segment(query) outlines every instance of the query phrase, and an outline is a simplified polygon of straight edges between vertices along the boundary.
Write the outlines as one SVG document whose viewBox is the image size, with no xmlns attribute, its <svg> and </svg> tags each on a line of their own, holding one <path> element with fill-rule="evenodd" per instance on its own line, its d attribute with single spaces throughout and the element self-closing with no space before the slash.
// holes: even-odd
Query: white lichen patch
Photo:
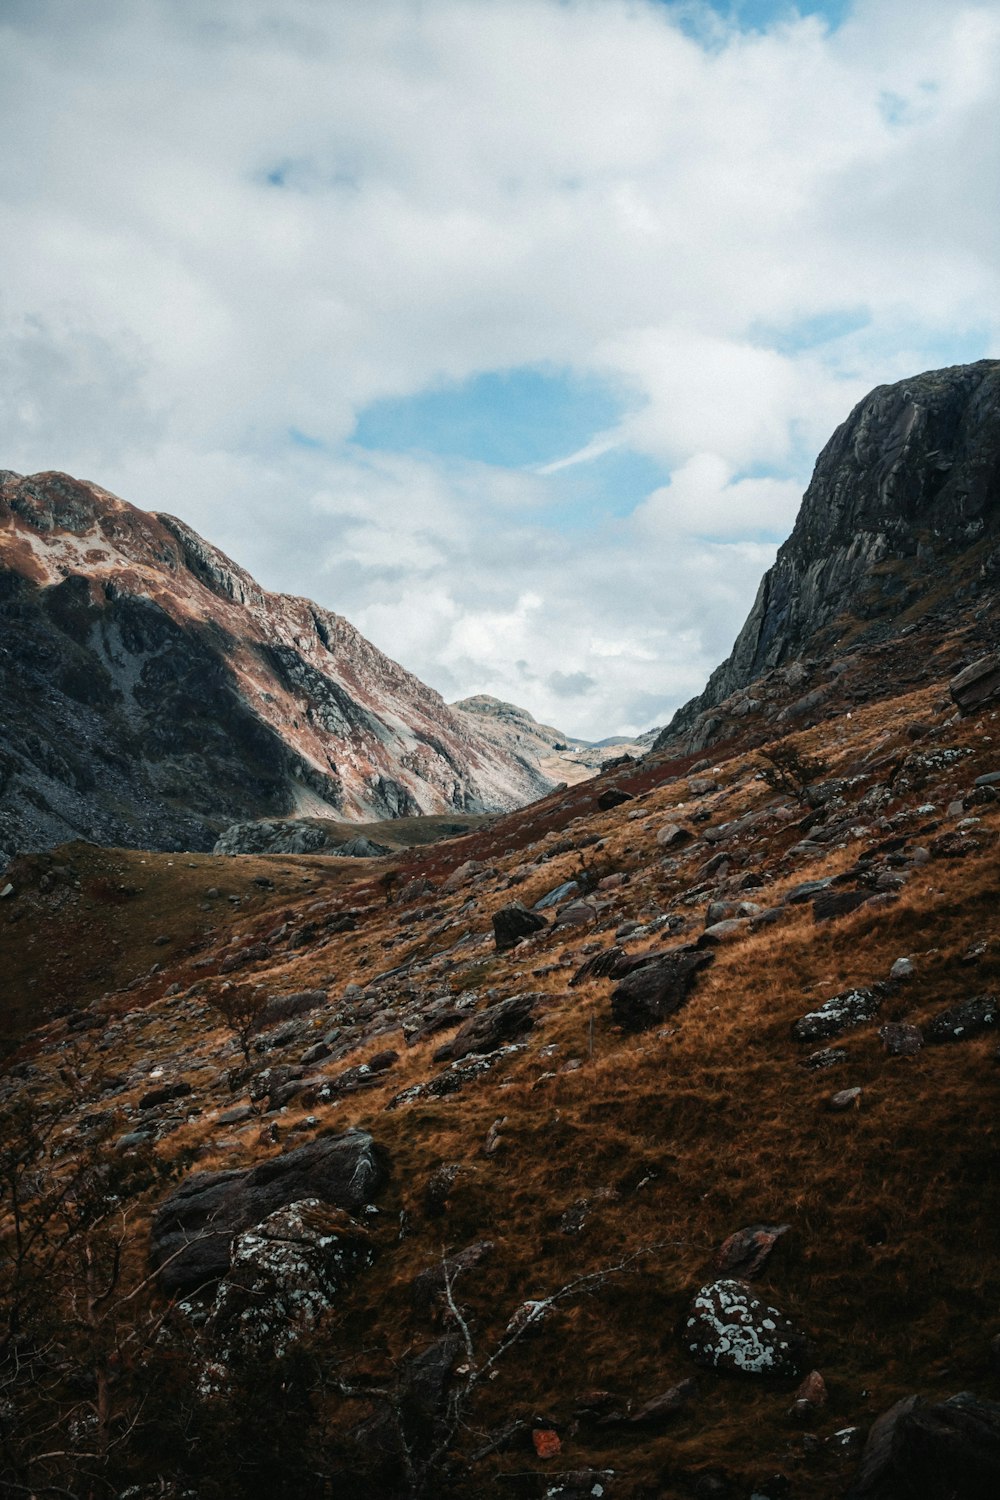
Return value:
<svg viewBox="0 0 1000 1500">
<path fill-rule="evenodd" d="M 720 1280 L 700 1289 L 693 1299 L 685 1340 L 689 1353 L 700 1363 L 716 1368 L 757 1375 L 789 1375 L 797 1373 L 802 1363 L 805 1341 L 778 1310 L 763 1303 L 746 1283 L 734 1280 Z"/>
</svg>

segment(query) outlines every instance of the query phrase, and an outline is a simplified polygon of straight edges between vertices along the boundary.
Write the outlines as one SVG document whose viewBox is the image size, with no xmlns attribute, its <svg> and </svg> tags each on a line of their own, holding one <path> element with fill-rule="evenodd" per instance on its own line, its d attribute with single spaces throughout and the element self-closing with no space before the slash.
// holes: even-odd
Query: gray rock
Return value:
<svg viewBox="0 0 1000 1500">
<path fill-rule="evenodd" d="M 923 1045 L 923 1035 L 920 1028 L 912 1024 L 903 1022 L 888 1022 L 879 1029 L 879 1035 L 886 1053 L 892 1056 L 912 1056 L 919 1052 Z"/>
<path fill-rule="evenodd" d="M 684 1327 L 683 1340 L 688 1353 L 698 1363 L 714 1369 L 753 1376 L 799 1376 L 807 1366 L 807 1340 L 781 1312 L 761 1301 L 745 1281 L 722 1279 L 700 1288 L 692 1301 Z"/>
<path fill-rule="evenodd" d="M 891 1471 L 902 1493 L 920 1500 L 949 1500 L 957 1495 L 962 1500 L 994 1500 L 1000 1492 L 1000 1403 L 979 1398 L 967 1391 L 940 1402 L 918 1403 L 902 1414 L 894 1428 L 891 1444 Z"/>
<path fill-rule="evenodd" d="M 894 981 L 907 981 L 915 975 L 915 966 L 912 959 L 904 956 L 894 961 L 890 969 L 889 978 Z"/>
<path fill-rule="evenodd" d="M 974 713 L 1000 696 L 1000 654 L 993 653 L 976 661 L 952 678 L 948 685 L 948 691 L 959 710 L 964 716 Z"/>
<path fill-rule="evenodd" d="M 532 908 L 534 912 L 543 911 L 558 906 L 567 901 L 578 893 L 580 889 L 578 882 L 572 880 L 563 883 L 547 893 L 536 902 Z"/>
<path fill-rule="evenodd" d="M 354 1213 L 375 1197 L 387 1179 L 387 1157 L 370 1135 L 360 1130 L 324 1137 L 246 1170 L 193 1173 L 162 1202 L 153 1219 L 150 1256 L 166 1294 L 190 1291 L 219 1279 L 228 1269 L 232 1242 L 237 1233 L 261 1223 L 279 1208 L 309 1197 Z"/>
</svg>

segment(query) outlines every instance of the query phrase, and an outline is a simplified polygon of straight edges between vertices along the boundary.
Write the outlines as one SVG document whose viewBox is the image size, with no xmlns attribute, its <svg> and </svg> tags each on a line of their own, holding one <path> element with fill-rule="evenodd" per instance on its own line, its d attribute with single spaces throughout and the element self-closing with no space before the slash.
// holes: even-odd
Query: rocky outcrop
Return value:
<svg viewBox="0 0 1000 1500">
<path fill-rule="evenodd" d="M 663 749 L 690 734 L 697 720 L 774 668 L 790 663 L 807 651 L 820 654 L 837 640 L 842 622 L 865 623 L 897 615 L 940 582 L 949 559 L 997 536 L 1000 514 L 1000 361 L 986 360 L 927 373 L 874 390 L 858 404 L 821 452 L 792 532 L 760 584 L 756 600 L 727 660 L 716 669 L 703 692 L 680 709 L 655 745 Z M 707 744 L 718 730 L 707 729 L 699 743 Z M 990 567 L 993 554 L 980 565 Z"/>
<path fill-rule="evenodd" d="M 472 716 L 454 711 L 435 693 L 367 642 L 348 621 L 303 599 L 271 593 L 177 518 L 140 511 L 98 487 L 53 472 L 24 477 L 0 470 L 0 699 L 0 864 L 17 850 L 38 850 L 80 835 L 105 844 L 206 850 L 230 825 L 297 814 L 360 821 L 432 813 L 508 811 L 551 788 L 535 759 L 482 733 Z"/>
<path fill-rule="evenodd" d="M 245 1171 L 199 1172 L 186 1179 L 159 1207 L 152 1226 L 152 1259 L 165 1293 L 189 1292 L 217 1281 L 230 1269 L 233 1241 L 240 1232 L 261 1225 L 279 1209 L 308 1198 L 355 1214 L 373 1199 L 387 1179 L 386 1156 L 364 1131 L 349 1131 L 341 1135 L 322 1138 Z"/>
<path fill-rule="evenodd" d="M 613 737 L 594 743 L 571 736 L 549 725 L 539 723 L 527 710 L 484 693 L 451 704 L 456 712 L 468 718 L 478 731 L 507 753 L 530 760 L 548 777 L 571 785 L 587 779 L 624 755 L 637 759 L 646 753 L 660 732 L 654 729 L 632 739 L 624 736 Z"/>
</svg>

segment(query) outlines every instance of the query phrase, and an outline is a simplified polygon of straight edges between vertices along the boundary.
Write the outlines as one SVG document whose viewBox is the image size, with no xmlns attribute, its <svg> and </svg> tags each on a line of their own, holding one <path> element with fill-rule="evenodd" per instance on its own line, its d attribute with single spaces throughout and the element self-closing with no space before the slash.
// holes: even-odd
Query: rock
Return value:
<svg viewBox="0 0 1000 1500">
<path fill-rule="evenodd" d="M 151 1256 L 164 1293 L 188 1292 L 220 1278 L 228 1268 L 232 1241 L 238 1233 L 258 1224 L 286 1205 L 309 1197 L 353 1213 L 372 1200 L 387 1179 L 386 1155 L 368 1133 L 350 1130 L 342 1135 L 324 1137 L 246 1170 L 195 1173 L 188 1177 L 157 1209 L 152 1225 Z"/>
<path fill-rule="evenodd" d="M 15 894 L 15 886 L 10 882 L 6 882 L 0 892 L 0 899 L 7 899 L 11 897 Z"/>
<path fill-rule="evenodd" d="M 532 1442 L 536 1456 L 541 1460 L 546 1460 L 556 1457 L 560 1454 L 562 1445 L 558 1434 L 554 1429 L 547 1427 L 535 1427 L 532 1432 Z"/>
<path fill-rule="evenodd" d="M 594 955 L 583 963 L 569 981 L 569 988 L 575 987 L 589 978 L 621 978 L 631 969 L 632 961 L 622 948 L 615 945 Z"/>
<path fill-rule="evenodd" d="M 884 997 L 884 991 L 880 985 L 870 988 L 859 988 L 840 993 L 824 1003 L 818 1010 L 808 1013 L 793 1024 L 792 1035 L 796 1041 L 803 1042 L 819 1041 L 864 1024 L 876 1018 Z"/>
<path fill-rule="evenodd" d="M 800 1420 L 806 1420 L 826 1404 L 828 1397 L 827 1389 L 823 1377 L 819 1371 L 813 1369 L 806 1376 L 797 1390 L 794 1402 L 789 1414 Z"/>
<path fill-rule="evenodd" d="M 716 946 L 733 941 L 746 934 L 750 925 L 746 918 L 729 918 L 715 923 L 705 928 L 698 940 L 699 947 L 708 946 Z"/>
<path fill-rule="evenodd" d="M 811 1070 L 825 1070 L 837 1066 L 846 1061 L 849 1055 L 848 1051 L 843 1048 L 830 1047 L 817 1050 L 803 1060 L 803 1066 Z"/>
<path fill-rule="evenodd" d="M 967 1039 L 997 1025 L 1000 1015 L 1000 1002 L 995 995 L 985 994 L 973 998 L 939 1013 L 926 1025 L 924 1035 L 926 1043 L 930 1044 Z"/>
<path fill-rule="evenodd" d="M 547 1476 L 544 1492 L 545 1500 L 613 1500 L 615 1472 L 611 1470 L 584 1469 L 564 1472 L 557 1475 Z"/>
<path fill-rule="evenodd" d="M 599 914 L 599 909 L 593 902 L 581 900 L 573 902 L 562 908 L 557 917 L 555 923 L 556 928 L 571 926 L 584 926 L 596 920 Z"/>
<path fill-rule="evenodd" d="M 656 833 L 656 843 L 665 848 L 680 848 L 693 840 L 695 835 L 688 827 L 675 823 L 667 823 Z"/>
<path fill-rule="evenodd" d="M 580 889 L 578 882 L 571 880 L 563 883 L 547 893 L 536 902 L 531 909 L 536 912 L 546 910 L 552 907 L 558 906 L 577 894 Z"/>
<path fill-rule="evenodd" d="M 311 989 L 286 995 L 270 997 L 257 1020 L 256 1029 L 263 1030 L 285 1020 L 291 1019 L 311 1012 L 326 1004 L 328 1000 L 327 990 L 322 989 Z"/>
<path fill-rule="evenodd" d="M 143 1110 L 157 1107 L 183 1097 L 189 1096 L 192 1092 L 192 1085 L 184 1080 L 149 1091 L 138 1100 L 138 1109 Z"/>
<path fill-rule="evenodd" d="M 480 1240 L 453 1255 L 447 1257 L 420 1273 L 411 1284 L 411 1300 L 418 1309 L 429 1310 L 439 1298 L 444 1299 L 448 1282 L 453 1287 L 460 1276 L 474 1269 L 491 1255 L 495 1248 L 494 1241 Z"/>
<path fill-rule="evenodd" d="M 398 1061 L 399 1054 L 394 1049 L 386 1049 L 375 1054 L 365 1062 L 348 1069 L 329 1080 L 319 1094 L 320 1099 L 337 1094 L 346 1094 L 360 1091 L 377 1085 L 382 1082 L 382 1075 Z"/>
<path fill-rule="evenodd" d="M 669 1420 L 685 1407 L 697 1393 L 698 1387 L 697 1381 L 689 1378 L 671 1387 L 667 1391 L 643 1404 L 628 1419 L 628 1425 L 635 1427 L 657 1427 Z"/>
<path fill-rule="evenodd" d="M 893 1437 L 897 1425 L 906 1414 L 914 1408 L 918 1398 L 912 1395 L 898 1401 L 878 1417 L 871 1427 L 863 1449 L 857 1473 L 845 1500 L 866 1500 L 870 1496 L 879 1497 L 883 1492 L 881 1486 L 890 1469 Z"/>
<path fill-rule="evenodd" d="M 778 1239 L 789 1231 L 790 1225 L 755 1224 L 734 1232 L 724 1241 L 716 1256 L 714 1269 L 722 1275 L 735 1276 L 748 1281 L 759 1272 L 769 1258 Z"/>
<path fill-rule="evenodd" d="M 329 851 L 339 857 L 368 858 L 384 857 L 392 852 L 389 846 L 383 845 L 364 836 L 357 836 Z"/>
<path fill-rule="evenodd" d="M 519 902 L 513 902 L 497 911 L 492 918 L 496 950 L 503 951 L 515 947 L 520 940 L 544 929 L 547 925 L 545 918 L 534 912 L 529 911 Z"/>
<path fill-rule="evenodd" d="M 911 958 L 901 957 L 894 961 L 890 969 L 889 976 L 890 980 L 898 982 L 910 980 L 915 975 L 915 966 Z"/>
<path fill-rule="evenodd" d="M 312 1197 L 284 1205 L 257 1225 L 238 1234 L 232 1244 L 230 1266 L 218 1286 L 205 1331 L 214 1348 L 213 1354 L 227 1372 L 239 1361 L 282 1355 L 331 1305 L 356 1275 L 375 1261 L 369 1234 L 344 1211 Z"/>
<path fill-rule="evenodd" d="M 948 684 L 948 692 L 962 715 L 968 715 L 976 712 L 1000 696 L 1000 654 L 993 653 L 979 659 L 954 676 Z"/>
<path fill-rule="evenodd" d="M 817 922 L 832 920 L 851 914 L 872 899 L 872 890 L 840 891 L 829 890 L 818 893 L 813 900 L 813 919 Z"/>
<path fill-rule="evenodd" d="M 597 805 L 600 810 L 605 811 L 610 810 L 634 799 L 631 794 L 616 788 L 609 788 L 599 794 L 597 801 Z"/>
<path fill-rule="evenodd" d="M 781 1312 L 758 1299 L 748 1284 L 740 1280 L 722 1279 L 700 1288 L 692 1301 L 683 1334 L 684 1346 L 696 1362 L 714 1369 L 755 1376 L 792 1376 L 800 1374 L 806 1362 L 807 1345 L 804 1337 Z"/>
<path fill-rule="evenodd" d="M 641 1031 L 658 1024 L 681 1008 L 686 1001 L 701 969 L 713 961 L 713 953 L 678 950 L 646 964 L 625 978 L 611 996 L 611 1008 L 613 1020 L 627 1032 Z"/>
<path fill-rule="evenodd" d="M 451 1040 L 435 1051 L 434 1061 L 456 1061 L 473 1054 L 479 1055 L 492 1053 L 509 1041 L 532 1029 L 534 1025 L 534 1010 L 541 996 L 533 992 L 497 1002 L 470 1017 Z"/>
<path fill-rule="evenodd" d="M 890 1470 L 902 1493 L 917 1500 L 949 1500 L 955 1496 L 965 1500 L 994 1500 L 1000 1492 L 1000 1404 L 964 1391 L 941 1402 L 915 1404 L 901 1415 L 892 1433 Z"/>
<path fill-rule="evenodd" d="M 826 890 L 832 882 L 832 877 L 825 877 L 819 880 L 812 880 L 803 882 L 791 888 L 782 899 L 782 905 L 799 904 L 811 900 L 818 894 Z"/>
<path fill-rule="evenodd" d="M 912 1056 L 921 1050 L 923 1043 L 923 1034 L 918 1026 L 902 1022 L 890 1022 L 879 1028 L 879 1036 L 887 1053 L 891 1056 Z"/>
<path fill-rule="evenodd" d="M 441 885 L 440 889 L 442 894 L 450 894 L 467 884 L 478 874 L 482 873 L 486 868 L 484 863 L 473 860 L 467 860 L 453 870 Z"/>
<path fill-rule="evenodd" d="M 832 1095 L 828 1101 L 828 1106 L 832 1112 L 842 1112 L 854 1108 L 859 1108 L 862 1095 L 861 1087 L 855 1086 L 840 1091 Z"/>
</svg>

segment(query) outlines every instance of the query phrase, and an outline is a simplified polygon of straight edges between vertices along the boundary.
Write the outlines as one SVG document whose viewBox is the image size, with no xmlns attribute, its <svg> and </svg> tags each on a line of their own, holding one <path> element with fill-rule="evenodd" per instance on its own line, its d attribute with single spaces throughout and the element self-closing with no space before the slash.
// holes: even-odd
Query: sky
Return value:
<svg viewBox="0 0 1000 1500">
<path fill-rule="evenodd" d="M 98 483 L 142 507 L 178 514 L 272 588 L 305 595 L 338 612 L 450 700 L 482 691 L 515 702 L 567 733 L 593 739 L 662 725 L 728 653 L 765 569 L 791 528 L 818 451 L 872 386 L 1000 352 L 1000 0 L 431 0 L 0 0 L 0 466 L 26 473 L 57 468 Z"/>
</svg>

